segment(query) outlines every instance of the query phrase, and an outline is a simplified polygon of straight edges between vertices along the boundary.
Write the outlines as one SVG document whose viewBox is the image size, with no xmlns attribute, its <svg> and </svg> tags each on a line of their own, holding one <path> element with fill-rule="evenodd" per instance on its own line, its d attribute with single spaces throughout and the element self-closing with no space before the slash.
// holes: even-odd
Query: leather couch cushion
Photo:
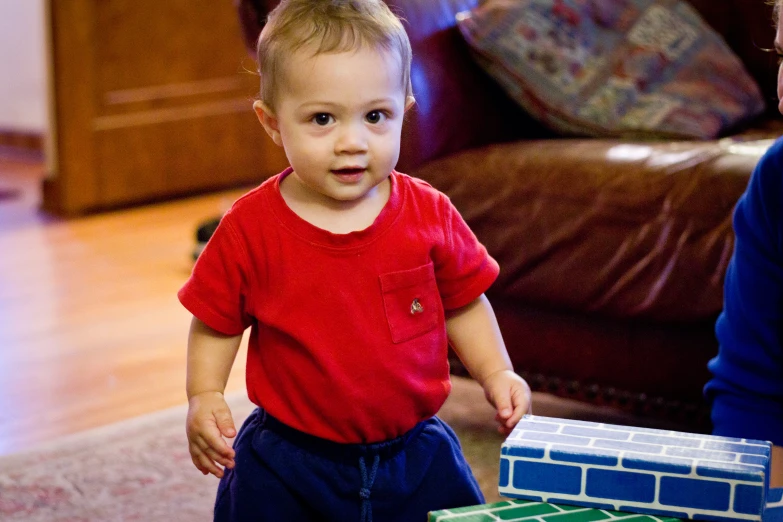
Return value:
<svg viewBox="0 0 783 522">
<path fill-rule="evenodd" d="M 561 310 L 583 311 L 616 318 L 627 317 L 677 322 L 712 318 L 721 310 L 723 275 L 733 249 L 732 214 L 735 203 L 747 184 L 750 172 L 770 141 L 750 142 L 719 141 L 654 143 L 588 139 L 556 139 L 498 144 L 460 153 L 428 164 L 412 173 L 448 194 L 474 232 L 500 264 L 501 274 L 489 294 L 504 299 Z"/>
</svg>

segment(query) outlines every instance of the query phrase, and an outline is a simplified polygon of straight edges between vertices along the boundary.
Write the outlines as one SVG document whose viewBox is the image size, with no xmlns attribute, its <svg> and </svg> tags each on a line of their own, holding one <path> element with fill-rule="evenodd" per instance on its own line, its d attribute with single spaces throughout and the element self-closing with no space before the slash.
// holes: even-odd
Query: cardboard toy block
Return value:
<svg viewBox="0 0 783 522">
<path fill-rule="evenodd" d="M 617 511 L 713 521 L 761 521 L 767 501 L 771 444 L 767 442 L 534 416 L 526 414 L 501 447 L 499 491 L 502 496 Z"/>
<path fill-rule="evenodd" d="M 660 517 L 596 509 L 523 500 L 511 500 L 489 504 L 436 511 L 429 514 L 428 522 L 490 522 L 505 521 L 548 522 L 596 522 L 600 521 L 615 522 L 680 522 L 678 518 L 666 517 Z"/>
<path fill-rule="evenodd" d="M 783 522 L 783 488 L 770 489 L 767 498 L 767 503 L 763 517 L 763 522 Z"/>
</svg>

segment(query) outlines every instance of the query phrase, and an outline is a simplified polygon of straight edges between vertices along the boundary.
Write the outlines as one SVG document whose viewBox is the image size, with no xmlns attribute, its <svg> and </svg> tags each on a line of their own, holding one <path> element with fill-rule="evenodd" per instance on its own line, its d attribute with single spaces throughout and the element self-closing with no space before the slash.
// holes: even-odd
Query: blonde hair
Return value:
<svg viewBox="0 0 783 522">
<path fill-rule="evenodd" d="M 402 70 L 402 82 L 407 96 L 411 95 L 410 67 L 412 55 L 409 39 L 401 22 L 382 0 L 281 0 L 280 4 L 271 12 L 257 42 L 257 54 L 261 101 L 270 107 L 274 107 L 276 82 L 281 74 L 281 65 L 287 55 L 307 46 L 314 47 L 314 54 L 347 52 L 367 46 L 397 53 L 400 58 Z"/>
</svg>

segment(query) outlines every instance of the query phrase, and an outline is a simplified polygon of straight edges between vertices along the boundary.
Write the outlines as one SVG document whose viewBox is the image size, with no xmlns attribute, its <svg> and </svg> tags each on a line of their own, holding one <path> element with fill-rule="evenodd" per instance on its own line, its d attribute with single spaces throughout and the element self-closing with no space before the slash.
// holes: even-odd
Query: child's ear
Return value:
<svg viewBox="0 0 783 522">
<path fill-rule="evenodd" d="M 410 95 L 406 97 L 404 111 L 406 112 L 414 105 L 416 101 L 414 97 Z"/>
<path fill-rule="evenodd" d="M 253 104 L 253 108 L 260 122 L 275 144 L 283 146 L 280 133 L 278 120 L 270 108 L 260 100 L 256 100 Z"/>
</svg>

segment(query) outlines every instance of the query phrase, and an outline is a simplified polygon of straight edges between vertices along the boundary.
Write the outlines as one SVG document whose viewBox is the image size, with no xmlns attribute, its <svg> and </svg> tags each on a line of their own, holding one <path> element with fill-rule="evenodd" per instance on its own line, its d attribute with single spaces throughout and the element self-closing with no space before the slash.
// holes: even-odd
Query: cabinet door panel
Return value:
<svg viewBox="0 0 783 522">
<path fill-rule="evenodd" d="M 198 192 L 257 183 L 285 167 L 283 152 L 271 142 L 256 119 L 251 105 L 258 88 L 257 76 L 249 70 L 255 65 L 244 47 L 234 6 L 228 0 L 195 2 L 189 0 L 70 0 L 66 2 L 49 1 L 52 59 L 51 75 L 53 99 L 53 172 L 44 189 L 44 206 L 63 215 L 149 202 Z"/>
</svg>

